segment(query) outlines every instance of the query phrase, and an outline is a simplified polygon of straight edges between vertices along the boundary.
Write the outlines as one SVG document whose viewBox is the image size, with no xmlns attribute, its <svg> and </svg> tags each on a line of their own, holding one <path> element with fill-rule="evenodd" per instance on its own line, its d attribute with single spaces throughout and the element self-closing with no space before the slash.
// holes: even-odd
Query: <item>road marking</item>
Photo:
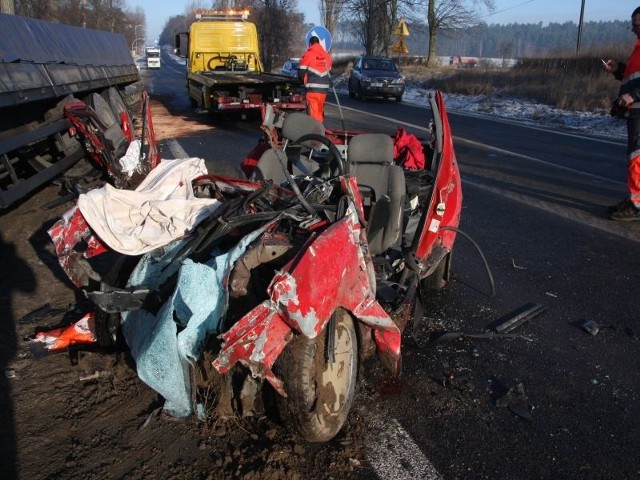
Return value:
<svg viewBox="0 0 640 480">
<path fill-rule="evenodd" d="M 409 434 L 396 419 L 387 417 L 383 418 L 378 413 L 366 412 L 366 422 L 370 427 L 374 441 L 368 442 L 366 455 L 369 462 L 377 474 L 377 478 L 388 480 L 442 480 L 443 478 L 417 445 Z"/>
<path fill-rule="evenodd" d="M 640 236 L 637 229 L 625 222 L 618 222 L 605 218 L 600 218 L 589 212 L 576 208 L 566 207 L 558 207 L 556 204 L 539 199 L 535 199 L 525 195 L 473 181 L 463 177 L 462 180 L 463 185 L 470 185 L 475 187 L 545 211 L 567 219 L 572 220 L 625 239 L 640 243 Z"/>
<path fill-rule="evenodd" d="M 478 148 L 482 148 L 494 152 L 512 156 L 534 162 L 544 166 L 556 168 L 571 173 L 583 175 L 599 181 L 604 181 L 616 185 L 626 185 L 626 183 L 610 179 L 586 172 L 552 163 L 544 160 L 514 152 L 453 135 L 454 142 L 466 144 Z M 428 128 L 396 119 L 380 115 L 367 112 L 350 107 L 342 107 L 342 108 L 381 119 L 386 121 L 393 122 L 426 132 L 430 132 Z M 594 139 L 590 137 L 578 137 L 581 138 L 589 138 L 596 141 L 604 141 L 599 139 Z M 551 132 L 554 133 L 563 133 L 561 132 Z"/>
<path fill-rule="evenodd" d="M 636 228 L 626 222 L 616 222 L 606 218 L 600 218 L 589 212 L 575 208 L 567 207 L 559 207 L 555 204 L 503 189 L 487 185 L 477 181 L 470 180 L 462 174 L 463 185 L 470 185 L 519 202 L 586 225 L 617 236 L 640 243 L 640 236 Z M 573 174 L 581 175 L 610 185 L 626 187 L 626 183 L 564 166 L 559 165 L 543 160 L 467 139 L 454 136 L 454 143 L 465 144 L 476 148 L 480 148 L 497 153 L 512 156 L 542 165 L 546 168 L 555 168 Z M 365 112 L 351 107 L 341 107 L 352 111 L 365 114 L 386 121 L 390 121 L 427 132 L 428 128 L 377 114 Z M 598 141 L 604 141 L 599 139 L 591 139 Z"/>
<path fill-rule="evenodd" d="M 187 158 L 189 157 L 185 151 L 175 139 L 168 139 L 165 143 L 169 149 L 173 156 L 173 158 L 179 159 L 180 158 Z"/>
</svg>

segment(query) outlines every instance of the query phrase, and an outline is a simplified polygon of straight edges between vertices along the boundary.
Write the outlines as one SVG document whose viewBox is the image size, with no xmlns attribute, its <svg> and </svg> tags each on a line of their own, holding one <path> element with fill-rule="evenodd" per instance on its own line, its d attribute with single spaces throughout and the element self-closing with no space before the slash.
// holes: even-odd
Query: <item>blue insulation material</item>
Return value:
<svg viewBox="0 0 640 480">
<path fill-rule="evenodd" d="M 205 263 L 197 263 L 188 258 L 181 264 L 172 263 L 173 255 L 184 243 L 183 239 L 144 255 L 129 279 L 128 286 L 156 289 L 177 271 L 178 275 L 177 285 L 171 296 L 162 306 L 156 316 L 144 310 L 123 312 L 123 333 L 135 361 L 139 378 L 165 398 L 164 410 L 172 416 L 185 417 L 193 414 L 192 387 L 189 374 L 192 363 L 200 358 L 205 343 L 209 335 L 218 333 L 221 320 L 225 315 L 228 304 L 227 279 L 235 262 L 246 250 L 249 244 L 262 234 L 266 226 L 247 235 L 231 250 L 215 254 Z"/>
</svg>

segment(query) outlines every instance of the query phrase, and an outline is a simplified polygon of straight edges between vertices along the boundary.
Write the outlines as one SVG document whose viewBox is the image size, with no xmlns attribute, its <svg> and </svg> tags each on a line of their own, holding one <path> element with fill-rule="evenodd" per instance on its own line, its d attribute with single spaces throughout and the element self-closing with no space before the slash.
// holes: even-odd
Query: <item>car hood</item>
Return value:
<svg viewBox="0 0 640 480">
<path fill-rule="evenodd" d="M 401 75 L 397 72 L 386 70 L 363 70 L 362 75 L 371 77 L 384 78 L 399 78 Z"/>
</svg>

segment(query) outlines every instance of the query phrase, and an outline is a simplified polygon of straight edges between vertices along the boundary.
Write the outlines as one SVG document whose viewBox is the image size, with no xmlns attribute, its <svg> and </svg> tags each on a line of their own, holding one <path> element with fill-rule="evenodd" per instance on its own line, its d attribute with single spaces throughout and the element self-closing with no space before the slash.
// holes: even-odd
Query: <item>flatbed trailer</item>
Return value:
<svg viewBox="0 0 640 480">
<path fill-rule="evenodd" d="M 197 10 L 195 14 L 196 18 L 187 32 L 177 34 L 175 38 L 176 54 L 187 59 L 187 89 L 192 106 L 214 113 L 237 111 L 262 110 L 268 105 L 278 108 L 290 110 L 302 110 L 306 109 L 304 89 L 299 79 L 284 75 L 265 72 L 261 61 L 256 28 L 255 24 L 246 20 L 248 12 Z"/>
</svg>

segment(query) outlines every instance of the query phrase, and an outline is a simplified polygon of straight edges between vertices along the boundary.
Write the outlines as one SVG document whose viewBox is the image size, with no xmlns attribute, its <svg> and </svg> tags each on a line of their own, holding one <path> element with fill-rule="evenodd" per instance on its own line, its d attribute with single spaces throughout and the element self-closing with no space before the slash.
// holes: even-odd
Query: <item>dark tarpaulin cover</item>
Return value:
<svg viewBox="0 0 640 480">
<path fill-rule="evenodd" d="M 88 29 L 7 14 L 0 14 L 0 63 L 21 62 L 41 64 L 55 63 L 82 66 L 114 66 L 135 65 L 123 35 L 104 31 Z"/>
</svg>

